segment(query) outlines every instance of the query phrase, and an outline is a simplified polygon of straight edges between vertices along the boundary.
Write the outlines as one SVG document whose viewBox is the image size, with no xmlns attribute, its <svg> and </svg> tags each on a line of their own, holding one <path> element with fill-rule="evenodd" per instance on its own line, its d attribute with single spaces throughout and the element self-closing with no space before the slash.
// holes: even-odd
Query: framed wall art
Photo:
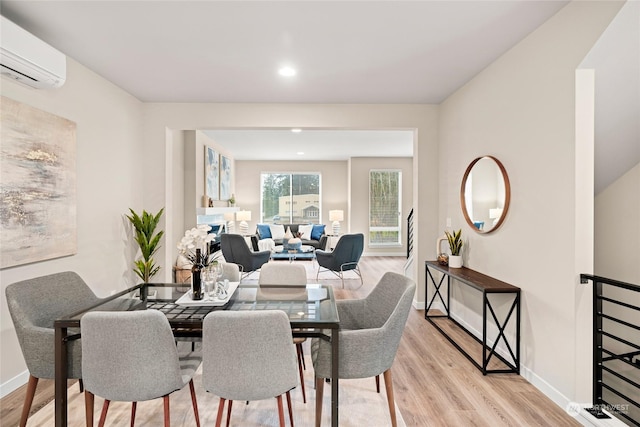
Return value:
<svg viewBox="0 0 640 427">
<path fill-rule="evenodd" d="M 0 106 L 0 268 L 4 268 L 77 254 L 76 193 L 76 123 L 66 119 L 2 96 Z"/>
<path fill-rule="evenodd" d="M 221 155 L 220 180 L 220 200 L 228 200 L 231 196 L 231 159 L 227 157 Z"/>
<path fill-rule="evenodd" d="M 205 147 L 205 193 L 208 198 L 212 200 L 220 200 L 219 189 L 219 164 L 218 153 L 210 147 Z"/>
</svg>

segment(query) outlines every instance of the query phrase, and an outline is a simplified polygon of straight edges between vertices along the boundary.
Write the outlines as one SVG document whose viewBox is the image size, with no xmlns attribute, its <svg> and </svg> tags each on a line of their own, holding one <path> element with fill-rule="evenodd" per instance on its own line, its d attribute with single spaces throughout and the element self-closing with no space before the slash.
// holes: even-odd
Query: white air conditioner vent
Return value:
<svg viewBox="0 0 640 427">
<path fill-rule="evenodd" d="M 1 74 L 32 87 L 43 89 L 60 87 L 64 84 L 66 77 L 66 56 L 57 50 L 7 19 L 0 16 L 0 64 Z"/>
</svg>

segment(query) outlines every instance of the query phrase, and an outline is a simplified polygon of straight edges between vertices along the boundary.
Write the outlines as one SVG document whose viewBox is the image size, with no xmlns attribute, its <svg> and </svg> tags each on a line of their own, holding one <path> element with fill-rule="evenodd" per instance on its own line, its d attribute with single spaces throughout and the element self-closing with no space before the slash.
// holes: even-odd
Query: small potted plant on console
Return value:
<svg viewBox="0 0 640 427">
<path fill-rule="evenodd" d="M 463 263 L 461 252 L 463 246 L 463 242 L 461 236 L 461 229 L 451 232 L 445 230 L 445 234 L 447 238 L 449 245 L 451 253 L 448 260 L 448 264 L 450 268 L 461 268 Z"/>
</svg>

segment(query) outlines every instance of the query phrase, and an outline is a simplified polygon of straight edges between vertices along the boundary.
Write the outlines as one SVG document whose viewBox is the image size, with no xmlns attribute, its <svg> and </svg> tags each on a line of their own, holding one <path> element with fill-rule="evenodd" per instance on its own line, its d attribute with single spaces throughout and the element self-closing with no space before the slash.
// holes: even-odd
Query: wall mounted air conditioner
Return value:
<svg viewBox="0 0 640 427">
<path fill-rule="evenodd" d="M 66 56 L 57 50 L 7 19 L 0 16 L 0 58 L 1 74 L 25 84 L 37 88 L 57 88 L 64 84 L 66 77 Z"/>
</svg>

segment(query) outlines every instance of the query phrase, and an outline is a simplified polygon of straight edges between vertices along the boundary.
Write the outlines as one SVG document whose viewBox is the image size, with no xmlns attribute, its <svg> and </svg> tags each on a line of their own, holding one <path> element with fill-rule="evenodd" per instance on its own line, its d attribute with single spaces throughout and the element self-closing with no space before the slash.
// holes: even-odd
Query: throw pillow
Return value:
<svg viewBox="0 0 640 427">
<path fill-rule="evenodd" d="M 260 240 L 265 239 L 273 237 L 272 236 L 269 224 L 257 224 L 257 229 L 259 237 Z"/>
<path fill-rule="evenodd" d="M 312 230 L 311 235 L 311 239 L 314 240 L 320 240 L 321 237 L 325 230 L 325 225 L 323 224 L 314 224 Z"/>
<path fill-rule="evenodd" d="M 272 238 L 268 238 L 264 239 L 261 239 L 258 243 L 258 247 L 260 251 L 263 251 L 268 250 L 272 252 L 274 252 L 275 248 L 275 243 Z"/>
<path fill-rule="evenodd" d="M 284 225 L 280 224 L 271 224 L 269 225 L 271 236 L 271 238 L 275 240 L 281 240 L 283 239 L 285 234 Z"/>
<path fill-rule="evenodd" d="M 311 236 L 313 227 L 312 223 L 308 225 L 301 225 L 297 228 L 300 234 L 300 238 L 308 240 L 311 240 Z"/>
</svg>

